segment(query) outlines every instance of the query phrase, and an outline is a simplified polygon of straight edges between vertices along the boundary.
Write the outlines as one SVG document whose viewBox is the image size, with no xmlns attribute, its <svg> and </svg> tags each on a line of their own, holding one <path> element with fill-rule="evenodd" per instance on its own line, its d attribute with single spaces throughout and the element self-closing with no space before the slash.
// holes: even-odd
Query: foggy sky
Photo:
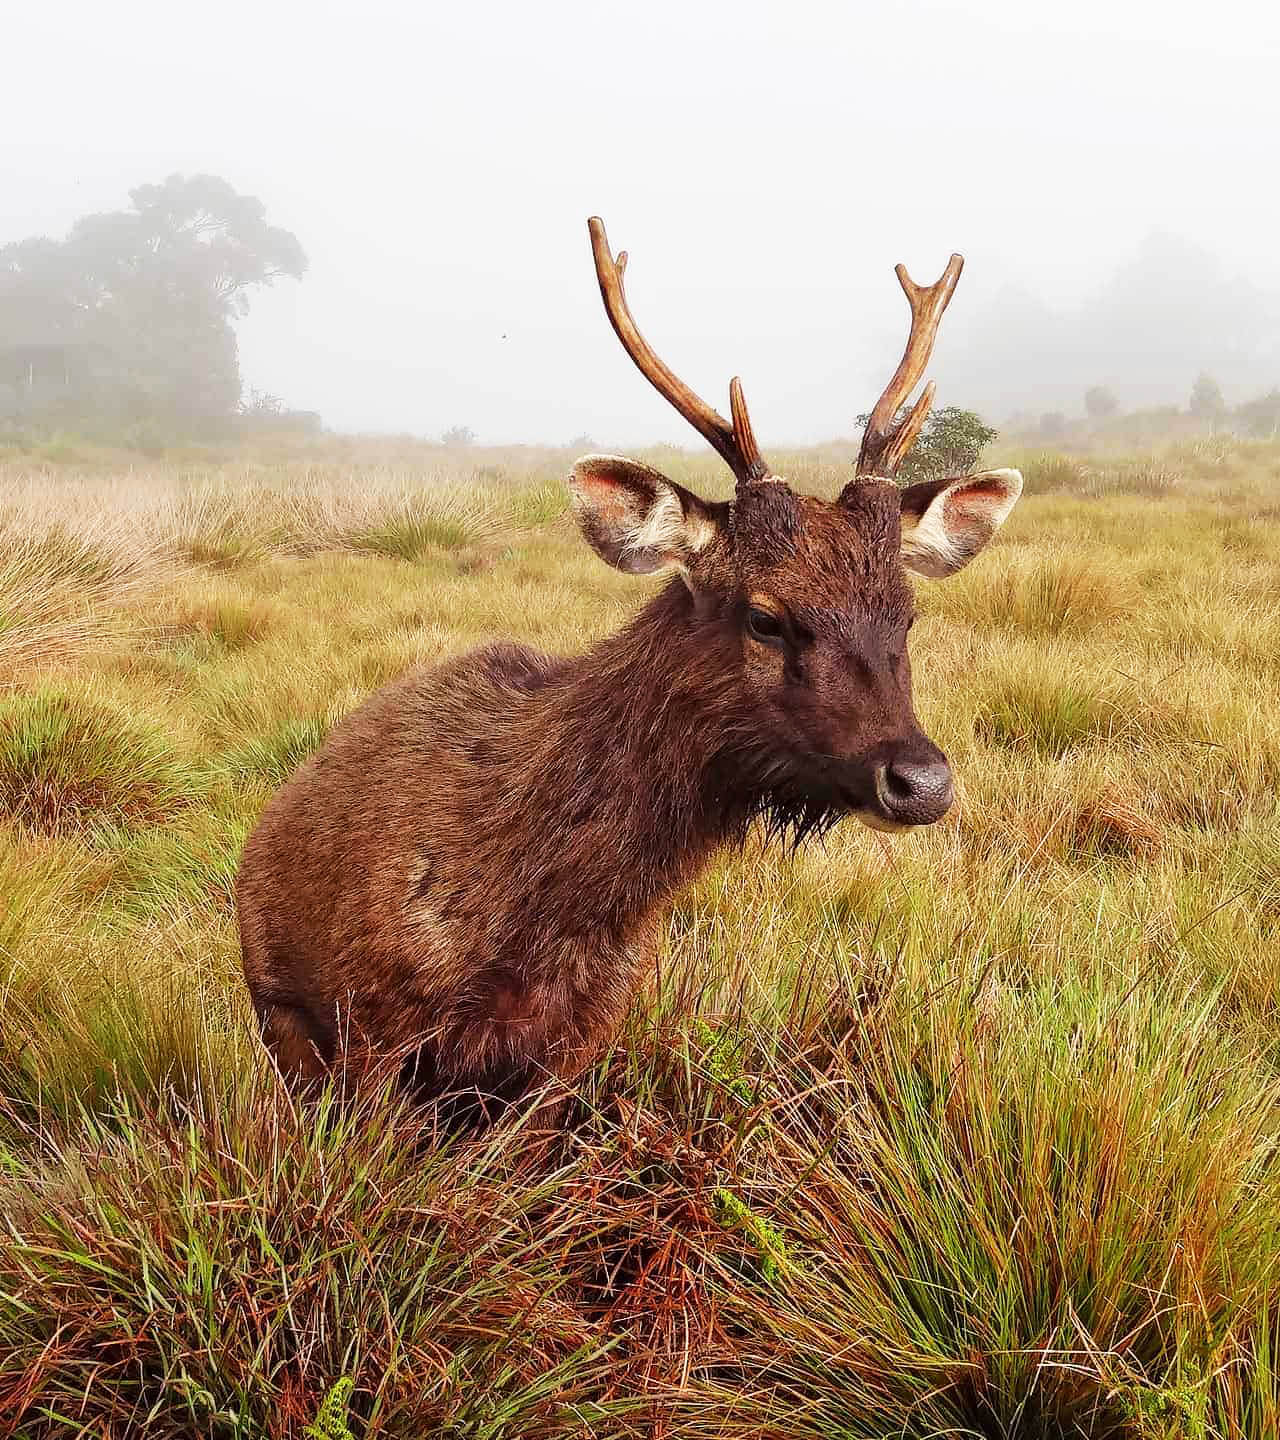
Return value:
<svg viewBox="0 0 1280 1440">
<path fill-rule="evenodd" d="M 81 213 L 125 207 L 129 188 L 176 172 L 212 171 L 266 202 L 269 220 L 296 231 L 312 262 L 306 280 L 258 293 L 239 333 L 245 381 L 342 428 L 434 433 L 464 423 L 489 442 L 694 440 L 624 357 L 601 311 L 584 219 L 603 214 L 613 246 L 631 252 L 627 291 L 639 323 L 666 361 L 723 412 L 730 375 L 740 372 L 763 446 L 849 434 L 853 415 L 870 406 L 901 351 L 907 311 L 891 269 L 904 259 L 918 281 L 934 280 L 954 248 L 968 260 L 935 355 L 940 403 L 977 404 L 996 417 L 1027 407 L 1078 409 L 1080 384 L 1110 382 L 1127 405 L 1184 398 L 1197 369 L 1217 367 L 1229 402 L 1279 382 L 1280 194 L 1278 187 L 1280 17 L 1261 3 L 920 3 L 520 3 L 248 2 L 5 5 L 0 32 L 0 240 L 64 232 Z"/>
</svg>

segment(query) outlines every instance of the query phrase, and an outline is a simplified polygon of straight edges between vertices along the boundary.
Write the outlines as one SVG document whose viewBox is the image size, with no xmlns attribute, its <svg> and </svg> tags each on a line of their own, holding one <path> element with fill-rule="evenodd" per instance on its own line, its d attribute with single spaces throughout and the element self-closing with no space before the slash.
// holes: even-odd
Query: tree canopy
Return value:
<svg viewBox="0 0 1280 1440">
<path fill-rule="evenodd" d="M 84 216 L 63 240 L 35 237 L 0 246 L 0 383 L 15 391 L 19 410 L 32 415 L 101 420 L 160 419 L 194 425 L 231 414 L 240 402 L 241 386 L 234 321 L 248 312 L 250 292 L 283 276 L 301 279 L 308 263 L 298 240 L 290 231 L 268 224 L 263 204 L 213 175 L 173 175 L 158 184 L 143 185 L 130 192 L 130 209 Z"/>
<path fill-rule="evenodd" d="M 1118 399 L 1110 387 L 1105 385 L 1095 385 L 1086 390 L 1084 400 L 1086 414 L 1092 419 L 1106 419 L 1118 413 L 1119 409 Z"/>
<path fill-rule="evenodd" d="M 900 477 L 909 482 L 967 473 L 975 466 L 983 448 L 997 438 L 998 432 L 987 425 L 977 413 L 954 406 L 932 410 L 918 438 L 901 465 Z M 869 412 L 857 416 L 856 425 L 864 431 L 870 420 Z M 904 404 L 897 412 L 895 423 L 904 419 L 911 407 Z"/>
<path fill-rule="evenodd" d="M 1227 409 L 1220 386 L 1215 378 L 1207 373 L 1201 373 L 1197 378 L 1192 389 L 1188 407 L 1191 414 L 1204 419 L 1217 420 L 1224 416 Z"/>
</svg>

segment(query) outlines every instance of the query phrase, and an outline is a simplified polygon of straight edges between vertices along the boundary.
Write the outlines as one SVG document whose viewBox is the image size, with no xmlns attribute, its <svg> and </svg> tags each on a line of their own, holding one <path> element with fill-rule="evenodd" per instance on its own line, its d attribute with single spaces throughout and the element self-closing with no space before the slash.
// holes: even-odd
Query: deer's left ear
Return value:
<svg viewBox="0 0 1280 1440">
<path fill-rule="evenodd" d="M 902 560 L 907 568 L 930 578 L 944 578 L 957 572 L 985 547 L 1010 512 L 1022 492 L 1022 477 L 1017 469 L 997 469 L 953 479 L 918 483 L 901 491 Z"/>
</svg>

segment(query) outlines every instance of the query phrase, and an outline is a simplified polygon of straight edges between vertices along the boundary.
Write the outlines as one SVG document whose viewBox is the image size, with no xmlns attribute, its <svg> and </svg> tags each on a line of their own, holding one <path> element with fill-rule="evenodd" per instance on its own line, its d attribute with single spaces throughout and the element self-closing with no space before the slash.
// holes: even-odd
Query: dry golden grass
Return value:
<svg viewBox="0 0 1280 1440">
<path fill-rule="evenodd" d="M 0 464 L 0 1435 L 298 1436 L 333 1385 L 354 1435 L 544 1436 L 1271 1437 L 1280 1432 L 1280 1056 L 1280 714 L 1280 447 L 1202 442 L 1133 458 L 998 455 L 1025 468 L 1028 492 L 992 551 L 954 581 L 921 586 L 913 656 L 921 718 L 956 765 L 959 804 L 934 830 L 890 841 L 849 825 L 794 857 L 751 845 L 720 860 L 676 905 L 660 969 L 615 1051 L 586 1082 L 573 1132 L 553 1155 L 527 1146 L 518 1124 L 475 1144 L 425 1150 L 393 1104 L 299 1116 L 272 1082 L 246 1018 L 229 896 L 239 847 L 268 795 L 349 707 L 400 671 L 501 634 L 568 651 L 617 626 L 648 590 L 602 567 L 572 531 L 560 482 L 571 456 L 551 451 L 453 452 L 403 441 L 335 441 L 149 461 L 77 447 Z M 790 456 L 778 466 L 810 489 L 835 493 L 849 457 L 835 450 Z M 705 494 L 728 490 L 711 460 L 667 450 L 644 457 Z"/>
</svg>

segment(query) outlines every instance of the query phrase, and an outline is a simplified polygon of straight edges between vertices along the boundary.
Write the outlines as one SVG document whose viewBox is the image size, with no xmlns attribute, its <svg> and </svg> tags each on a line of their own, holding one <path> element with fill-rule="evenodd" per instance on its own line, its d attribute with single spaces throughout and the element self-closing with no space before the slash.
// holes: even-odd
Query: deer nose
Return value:
<svg viewBox="0 0 1280 1440">
<path fill-rule="evenodd" d="M 931 824 L 941 819 L 951 806 L 953 798 L 952 774 L 948 763 L 940 751 L 928 756 L 897 756 L 875 770 L 875 787 L 877 807 L 885 818 L 898 824 L 909 826 Z"/>
</svg>

